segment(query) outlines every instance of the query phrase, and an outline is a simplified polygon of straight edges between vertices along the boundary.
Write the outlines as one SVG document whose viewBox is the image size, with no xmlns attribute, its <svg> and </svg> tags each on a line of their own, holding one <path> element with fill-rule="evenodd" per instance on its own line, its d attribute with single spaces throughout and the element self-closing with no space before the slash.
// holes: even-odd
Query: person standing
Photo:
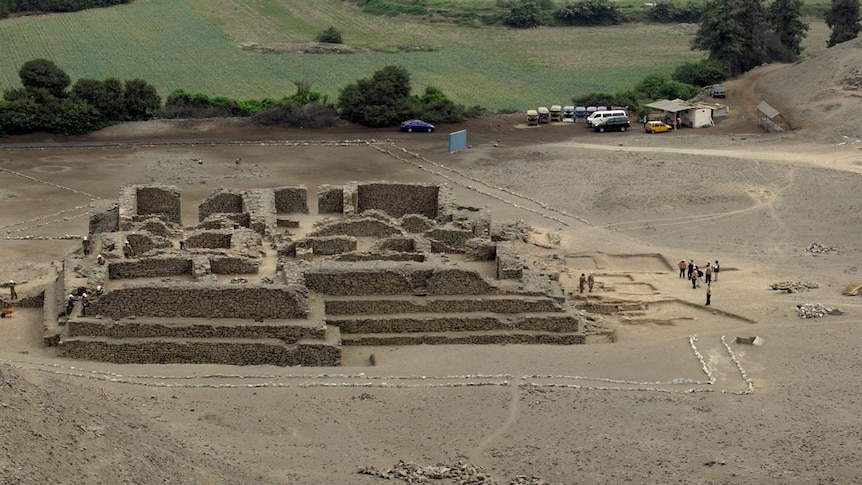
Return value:
<svg viewBox="0 0 862 485">
<path fill-rule="evenodd" d="M 709 261 L 707 263 L 704 271 L 705 275 L 705 282 L 708 286 L 711 284 L 713 272 L 713 268 Z"/>
<path fill-rule="evenodd" d="M 719 262 L 720 261 L 716 260 L 713 265 L 713 269 L 714 277 L 713 281 L 717 282 L 718 274 L 720 270 Z"/>
<path fill-rule="evenodd" d="M 82 242 L 82 251 L 84 256 L 88 256 L 90 253 L 91 243 L 88 236 L 84 236 Z"/>
<path fill-rule="evenodd" d="M 588 290 L 590 293 L 594 290 L 593 289 L 595 282 L 594 274 L 591 272 L 587 279 Z"/>
<path fill-rule="evenodd" d="M 585 288 L 587 279 L 584 273 L 583 272 L 580 276 L 579 281 L 579 293 L 583 293 Z"/>
<path fill-rule="evenodd" d="M 87 293 L 83 293 L 81 296 L 81 315 L 86 317 L 86 313 L 87 309 L 90 305 L 90 303 L 89 298 Z"/>
<path fill-rule="evenodd" d="M 70 317 L 72 312 L 74 308 L 75 302 L 77 300 L 74 294 L 70 293 L 67 298 L 66 313 L 66 317 Z"/>
<path fill-rule="evenodd" d="M 16 289 L 16 284 L 14 280 L 10 280 L 9 282 L 10 296 L 10 300 L 14 300 L 18 299 L 18 295 Z"/>
<path fill-rule="evenodd" d="M 689 261 L 687 268 L 687 275 L 688 279 L 691 279 L 693 270 L 694 268 L 694 264 L 693 259 Z"/>
<path fill-rule="evenodd" d="M 679 277 L 681 278 L 685 278 L 686 273 L 687 265 L 686 261 L 684 259 L 679 262 L 678 266 L 679 270 Z"/>
<path fill-rule="evenodd" d="M 690 278 L 692 284 L 692 288 L 695 289 L 697 288 L 697 270 L 696 266 L 695 266 L 690 274 L 689 278 Z"/>
<path fill-rule="evenodd" d="M 711 304 L 711 285 L 709 284 L 707 285 L 706 294 L 706 301 L 705 305 L 708 306 Z"/>
</svg>

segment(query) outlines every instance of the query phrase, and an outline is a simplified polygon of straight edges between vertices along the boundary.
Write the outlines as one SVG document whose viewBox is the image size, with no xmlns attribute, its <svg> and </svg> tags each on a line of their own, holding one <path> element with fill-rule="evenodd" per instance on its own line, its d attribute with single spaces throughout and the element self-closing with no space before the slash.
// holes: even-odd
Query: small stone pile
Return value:
<svg viewBox="0 0 862 485">
<path fill-rule="evenodd" d="M 827 307 L 821 304 L 803 304 L 801 305 L 797 305 L 796 310 L 799 316 L 804 319 L 811 318 L 818 318 L 829 315 L 840 315 L 844 313 L 836 308 Z"/>
<path fill-rule="evenodd" d="M 783 291 L 787 293 L 791 293 L 801 291 L 805 291 L 818 288 L 820 287 L 817 283 L 804 281 L 782 281 L 771 284 L 772 290 Z"/>
<path fill-rule="evenodd" d="M 816 242 L 812 242 L 805 250 L 807 252 L 818 254 L 831 252 L 836 250 L 836 248 L 824 246 Z"/>
<path fill-rule="evenodd" d="M 357 473 L 376 476 L 386 479 L 399 479 L 409 483 L 425 483 L 431 480 L 451 479 L 451 483 L 467 485 L 498 485 L 497 481 L 488 474 L 483 472 L 481 467 L 461 462 L 453 466 L 441 464 L 424 466 L 409 462 L 400 461 L 393 467 L 382 470 L 378 470 L 372 466 L 361 468 Z"/>
<path fill-rule="evenodd" d="M 485 472 L 480 467 L 459 461 L 456 465 L 451 466 L 442 464 L 423 466 L 409 462 L 399 461 L 394 467 L 383 470 L 377 470 L 374 466 L 363 467 L 357 473 L 375 476 L 389 480 L 394 479 L 399 479 L 409 483 L 427 483 L 433 480 L 450 480 L 450 483 L 461 485 L 497 485 L 501 483 Z M 509 480 L 508 485 L 550 485 L 544 480 L 535 476 L 519 475 Z"/>
</svg>

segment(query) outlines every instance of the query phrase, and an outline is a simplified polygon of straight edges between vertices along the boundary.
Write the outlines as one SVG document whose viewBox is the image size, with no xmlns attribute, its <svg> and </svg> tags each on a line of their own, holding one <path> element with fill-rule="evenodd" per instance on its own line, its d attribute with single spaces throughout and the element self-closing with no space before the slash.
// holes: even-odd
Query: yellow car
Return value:
<svg viewBox="0 0 862 485">
<path fill-rule="evenodd" d="M 645 131 L 649 133 L 658 133 L 672 131 L 673 127 L 672 126 L 660 121 L 649 121 L 645 126 Z"/>
</svg>

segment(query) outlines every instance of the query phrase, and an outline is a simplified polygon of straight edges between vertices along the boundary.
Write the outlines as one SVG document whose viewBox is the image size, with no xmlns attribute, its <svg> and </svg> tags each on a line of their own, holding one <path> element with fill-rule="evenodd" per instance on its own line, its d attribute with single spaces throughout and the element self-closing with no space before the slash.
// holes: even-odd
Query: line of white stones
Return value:
<svg viewBox="0 0 862 485">
<path fill-rule="evenodd" d="M 4 167 L 0 167 L 0 171 L 2 171 L 39 183 L 51 186 L 65 190 L 88 197 L 92 200 L 97 200 L 101 198 L 97 196 L 75 189 L 50 182 L 33 177 Z"/>
<path fill-rule="evenodd" d="M 66 216 L 60 219 L 53 220 L 13 230 L 6 231 L 7 234 L 21 232 L 68 221 L 72 219 L 88 216 L 88 213 L 85 213 L 72 216 Z M 81 239 L 80 235 L 65 234 L 67 235 L 55 236 L 35 236 L 31 235 L 25 236 L 5 236 L 5 239 L 10 240 L 41 240 L 72 239 Z"/>
<path fill-rule="evenodd" d="M 426 167 L 420 163 L 411 161 L 405 158 L 401 157 L 386 149 L 376 145 L 370 145 L 375 149 L 405 163 L 412 165 L 417 168 L 442 178 L 450 182 L 481 194 L 495 199 L 519 209 L 527 211 L 566 226 L 571 225 L 552 215 L 547 214 L 535 209 L 519 205 L 514 202 L 478 188 L 458 181 L 446 174 Z M 430 161 L 410 152 L 403 148 L 398 147 L 393 144 L 390 145 L 404 152 L 424 160 L 433 165 L 444 168 L 440 165 Z M 507 190 L 493 186 L 484 182 L 476 181 L 490 187 L 505 192 L 509 192 Z M 469 180 L 474 180 L 466 176 L 459 174 L 460 176 Z M 454 173 L 459 173 L 452 169 L 446 169 Z"/>
<path fill-rule="evenodd" d="M 686 394 L 704 392 L 714 392 L 714 389 L 695 389 L 679 390 L 651 387 L 619 387 L 589 386 L 572 384 L 552 383 L 540 383 L 528 382 L 526 383 L 521 383 L 519 387 L 546 388 L 564 388 L 595 391 L 623 391 L 654 392 L 676 394 Z"/>
<path fill-rule="evenodd" d="M 375 382 L 362 383 L 350 382 L 332 383 L 320 382 L 308 382 L 299 384 L 298 387 L 303 388 L 323 387 L 330 388 L 338 387 L 343 388 L 437 388 L 483 387 L 486 386 L 499 386 L 506 387 L 510 386 L 509 381 L 489 382 L 478 382 L 473 381 L 469 382 L 436 383 L 414 384 Z"/>
<path fill-rule="evenodd" d="M 716 377 L 708 367 L 705 362 L 704 358 L 698 350 L 695 344 L 698 340 L 696 335 L 690 335 L 689 338 L 689 344 L 693 351 L 696 358 L 701 365 L 702 370 L 707 376 L 709 380 L 709 384 L 714 384 L 716 381 Z"/>
<path fill-rule="evenodd" d="M 4 229 L 17 226 L 24 224 L 41 221 L 45 219 L 57 217 L 70 212 L 74 212 L 79 210 L 88 208 L 88 205 L 80 205 L 75 207 L 61 211 L 51 214 L 41 216 L 27 220 L 20 221 L 13 223 L 4 225 L 0 225 L 0 229 Z M 14 231 L 6 231 L 9 233 Z M 77 215 L 72 217 L 78 217 Z"/>
<path fill-rule="evenodd" d="M 731 359 L 736 366 L 741 376 L 747 385 L 746 391 L 738 391 L 731 393 L 737 395 L 745 395 L 754 393 L 754 387 L 753 380 L 749 378 L 746 372 L 741 365 L 741 363 L 732 349 L 726 341 L 725 336 L 721 336 L 721 342 L 725 347 Z M 729 391 L 721 391 L 724 393 Z"/>
</svg>

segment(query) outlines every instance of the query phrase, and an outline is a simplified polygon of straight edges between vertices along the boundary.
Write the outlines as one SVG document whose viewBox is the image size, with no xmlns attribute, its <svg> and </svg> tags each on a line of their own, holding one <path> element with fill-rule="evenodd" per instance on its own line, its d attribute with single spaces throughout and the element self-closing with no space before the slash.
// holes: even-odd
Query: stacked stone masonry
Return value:
<svg viewBox="0 0 862 485">
<path fill-rule="evenodd" d="M 60 342 L 67 356 L 119 362 L 154 362 L 295 365 L 339 365 L 342 345 L 396 345 L 448 343 L 585 343 L 578 315 L 567 310 L 558 278 L 530 271 L 516 245 L 492 233 L 489 211 L 457 205 L 452 190 L 444 185 L 383 182 L 368 182 L 319 187 L 317 194 L 318 217 L 307 227 L 307 218 L 281 214 L 309 214 L 306 186 L 237 190 L 218 188 L 198 205 L 198 225 L 185 227 L 180 222 L 181 194 L 176 187 L 156 185 L 124 186 L 116 203 L 94 203 L 89 225 L 95 250 L 102 252 L 107 264 L 95 264 L 93 255 L 65 260 L 55 293 L 61 294 L 60 306 L 69 290 L 92 292 L 95 285 L 106 285 L 105 294 L 93 299 L 86 315 L 62 315 Z M 122 246 L 125 239 L 133 246 L 133 258 L 124 257 Z M 494 261 L 494 265 L 465 265 L 464 261 Z"/>
</svg>

